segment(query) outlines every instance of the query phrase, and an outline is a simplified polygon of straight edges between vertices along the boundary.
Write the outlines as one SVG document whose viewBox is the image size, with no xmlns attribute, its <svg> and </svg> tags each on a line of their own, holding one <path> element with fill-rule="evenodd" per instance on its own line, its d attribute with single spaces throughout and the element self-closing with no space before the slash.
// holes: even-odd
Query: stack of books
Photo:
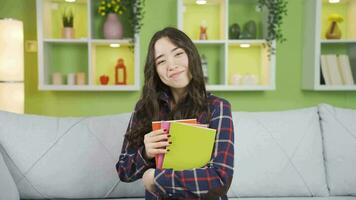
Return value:
<svg viewBox="0 0 356 200">
<path fill-rule="evenodd" d="M 156 169 L 164 169 L 185 170 L 203 167 L 210 161 L 214 146 L 215 141 L 216 129 L 207 128 L 207 124 L 198 124 L 196 119 L 183 119 L 185 120 L 167 121 L 156 121 L 152 122 L 152 130 L 164 129 L 168 130 L 164 133 L 171 135 L 170 140 L 172 143 L 169 147 L 170 151 L 165 154 L 160 154 L 155 157 L 156 165 Z"/>
<path fill-rule="evenodd" d="M 321 65 L 321 71 L 326 85 L 353 85 L 354 81 L 352 72 L 348 55 L 342 55 L 328 54 L 326 55 L 321 55 L 320 61 Z"/>
</svg>

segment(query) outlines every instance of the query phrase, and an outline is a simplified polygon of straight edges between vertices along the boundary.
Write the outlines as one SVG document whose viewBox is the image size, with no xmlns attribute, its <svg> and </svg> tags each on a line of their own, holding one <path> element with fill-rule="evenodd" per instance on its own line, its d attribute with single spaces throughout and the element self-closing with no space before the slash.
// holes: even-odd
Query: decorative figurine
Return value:
<svg viewBox="0 0 356 200">
<path fill-rule="evenodd" d="M 338 23 L 344 22 L 343 21 L 343 17 L 341 15 L 337 14 L 332 14 L 328 17 L 328 21 L 330 21 L 331 22 L 329 27 L 328 27 L 327 31 L 325 35 L 326 39 L 340 39 L 342 34 L 340 29 L 338 25 Z"/>
<path fill-rule="evenodd" d="M 207 32 L 207 24 L 205 20 L 203 20 L 200 26 L 200 32 L 199 39 L 202 40 L 206 40 L 208 39 Z"/>
<path fill-rule="evenodd" d="M 101 75 L 100 77 L 100 81 L 101 85 L 107 85 L 109 81 L 109 76 L 104 74 L 105 75 Z"/>
<path fill-rule="evenodd" d="M 126 85 L 127 83 L 127 72 L 125 64 L 124 66 L 124 61 L 121 57 L 120 60 L 119 58 L 115 67 L 115 84 L 118 85 Z"/>
<path fill-rule="evenodd" d="M 208 63 L 205 55 L 203 53 L 201 57 L 201 62 L 203 73 L 205 83 L 208 83 Z"/>
</svg>

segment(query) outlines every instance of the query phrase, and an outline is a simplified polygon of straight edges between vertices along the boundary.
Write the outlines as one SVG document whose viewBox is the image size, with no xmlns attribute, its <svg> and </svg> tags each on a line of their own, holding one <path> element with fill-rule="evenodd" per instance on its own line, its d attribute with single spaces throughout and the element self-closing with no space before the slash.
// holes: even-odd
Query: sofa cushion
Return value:
<svg viewBox="0 0 356 200">
<path fill-rule="evenodd" d="M 0 151 L 5 152 L 9 158 L 5 160 L 18 187 L 21 198 L 32 198 L 36 199 L 53 198 L 93 198 L 116 197 L 144 197 L 144 189 L 143 184 L 139 181 L 132 183 L 121 183 L 116 172 L 115 165 L 119 158 L 124 135 L 131 114 L 122 114 L 109 116 L 91 117 L 69 118 L 50 117 L 31 115 L 22 115 L 5 112 L 0 112 L 0 143 L 2 147 Z"/>
<path fill-rule="evenodd" d="M 19 200 L 19 193 L 12 177 L 4 161 L 1 152 L 0 155 L 0 200 Z"/>
<path fill-rule="evenodd" d="M 356 162 L 356 110 L 346 109 L 334 107 L 326 104 L 320 104 L 319 109 L 321 120 L 321 125 L 324 141 L 326 171 L 328 184 L 329 186 L 331 195 L 356 195 L 356 174 L 355 170 Z"/>
<path fill-rule="evenodd" d="M 228 195 L 230 197 L 266 197 L 289 196 L 327 196 L 328 194 L 323 163 L 321 135 L 317 107 L 277 112 L 234 112 L 233 116 L 235 132 L 235 168 L 233 180 Z"/>
</svg>

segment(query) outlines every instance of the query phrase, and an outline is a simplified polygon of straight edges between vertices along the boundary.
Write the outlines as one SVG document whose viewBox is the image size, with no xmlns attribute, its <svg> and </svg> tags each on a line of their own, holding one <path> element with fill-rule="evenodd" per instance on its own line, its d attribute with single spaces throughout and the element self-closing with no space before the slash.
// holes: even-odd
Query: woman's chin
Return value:
<svg viewBox="0 0 356 200">
<path fill-rule="evenodd" d="M 182 81 L 179 81 L 172 83 L 168 86 L 175 89 L 182 89 L 187 87 L 189 83 L 190 82 Z"/>
</svg>

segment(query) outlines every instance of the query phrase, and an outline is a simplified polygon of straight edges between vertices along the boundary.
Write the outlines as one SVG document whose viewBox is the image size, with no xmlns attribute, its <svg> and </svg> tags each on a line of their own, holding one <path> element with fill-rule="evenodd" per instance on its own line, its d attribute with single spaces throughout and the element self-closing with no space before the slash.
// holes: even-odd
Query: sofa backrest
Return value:
<svg viewBox="0 0 356 200">
<path fill-rule="evenodd" d="M 317 107 L 277 112 L 234 112 L 233 116 L 235 131 L 235 174 L 229 192 L 229 197 L 266 197 L 289 196 L 327 196 L 328 194 L 323 163 L 322 148 L 322 142 Z"/>
<path fill-rule="evenodd" d="M 321 120 L 321 126 L 323 134 L 324 148 L 326 172 L 327 172 L 327 178 L 330 190 L 330 194 L 339 196 L 342 195 L 356 195 L 356 122 L 356 110 L 333 107 L 332 105 L 322 104 L 319 107 L 319 112 Z"/>
<path fill-rule="evenodd" d="M 326 105 L 320 105 L 319 109 L 315 107 L 277 112 L 233 112 L 233 116 L 235 132 L 235 169 L 233 181 L 228 193 L 228 197 L 311 196 L 328 196 L 327 181 L 332 195 L 356 195 L 356 174 L 353 169 L 356 164 L 356 110 L 341 109 Z M 120 182 L 116 172 L 115 165 L 118 160 L 124 135 L 130 117 L 130 113 L 106 116 L 71 118 L 38 116 L 34 115 L 22 115 L 5 112 L 0 112 L 0 150 L 20 192 L 21 198 L 33 198 L 37 199 L 52 198 L 92 198 L 115 197 L 144 197 L 144 188 L 141 181 L 130 183 Z M 325 164 L 323 154 L 325 154 Z"/>
<path fill-rule="evenodd" d="M 32 198 L 36 199 L 55 198 L 91 198 L 137 196 L 144 196 L 144 188 L 140 180 L 129 184 L 120 182 L 115 167 L 116 162 L 118 161 L 124 134 L 130 117 L 129 113 L 109 116 L 72 118 L 49 117 L 30 115 L 22 115 L 5 112 L 0 112 L 0 150 L 19 190 L 21 198 Z"/>
</svg>

